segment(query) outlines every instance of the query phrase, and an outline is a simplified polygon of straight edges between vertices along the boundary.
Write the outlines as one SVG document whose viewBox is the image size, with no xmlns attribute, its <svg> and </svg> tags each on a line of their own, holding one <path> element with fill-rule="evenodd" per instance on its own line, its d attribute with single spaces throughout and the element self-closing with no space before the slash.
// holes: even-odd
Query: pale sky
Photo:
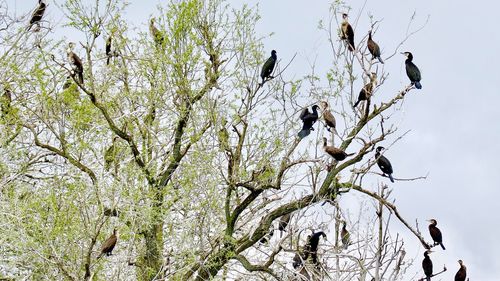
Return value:
<svg viewBox="0 0 500 281">
<path fill-rule="evenodd" d="M 412 130 L 386 153 L 392 162 L 395 177 L 409 178 L 429 174 L 428 180 L 396 183 L 392 194 L 401 213 L 410 223 L 418 219 L 423 232 L 429 241 L 425 219 L 437 218 L 447 251 L 439 250 L 431 256 L 436 272 L 446 263 L 448 271 L 432 280 L 452 280 L 458 268 L 457 260 L 462 259 L 467 266 L 468 276 L 472 281 L 498 281 L 500 274 L 500 244 L 496 241 L 500 235 L 500 226 L 495 220 L 500 207 L 496 200 L 500 194 L 500 176 L 498 161 L 500 154 L 500 127 L 497 123 L 500 103 L 500 94 L 496 87 L 500 81 L 497 66 L 499 62 L 500 39 L 498 10 L 500 6 L 496 1 L 481 0 L 472 2 L 447 0 L 439 1 L 367 1 L 355 30 L 357 43 L 369 30 L 368 13 L 381 20 L 376 37 L 384 59 L 404 37 L 410 17 L 416 12 L 414 27 L 422 25 L 430 15 L 430 20 L 424 29 L 405 42 L 400 51 L 411 51 L 421 72 L 423 89 L 405 98 L 399 124 L 401 131 Z M 297 56 L 286 74 L 290 78 L 299 78 L 309 73 L 311 63 L 315 61 L 317 73 L 324 73 L 331 61 L 327 38 L 317 27 L 319 20 L 328 18 L 329 1 L 281 0 L 263 1 L 245 1 L 252 6 L 258 3 L 262 18 L 256 30 L 262 35 L 275 33 L 264 41 L 267 50 L 277 49 L 279 59 L 288 62 L 296 52 Z M 389 79 L 379 93 L 388 92 L 391 96 L 409 82 L 404 69 L 404 56 L 398 55 L 386 63 L 385 70 L 390 74 Z M 133 0 L 128 14 L 135 24 L 146 30 L 147 19 L 156 13 L 157 0 Z M 408 257 L 416 257 L 416 267 L 409 272 L 409 276 L 421 271 L 422 247 L 395 219 L 391 227 L 406 237 Z M 36 6 L 36 0 L 7 0 L 11 9 L 15 9 L 18 14 L 25 14 Z M 57 21 L 63 17 L 57 7 L 49 0 L 48 18 Z M 355 18 L 366 2 L 358 0 L 348 2 L 352 9 L 351 18 Z M 234 1 L 238 6 L 244 1 Z"/>
</svg>

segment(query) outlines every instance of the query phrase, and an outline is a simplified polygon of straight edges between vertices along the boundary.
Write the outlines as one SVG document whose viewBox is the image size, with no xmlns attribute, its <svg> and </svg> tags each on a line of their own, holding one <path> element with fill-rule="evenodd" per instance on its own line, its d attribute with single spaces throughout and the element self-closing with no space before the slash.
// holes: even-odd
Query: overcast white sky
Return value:
<svg viewBox="0 0 500 281">
<path fill-rule="evenodd" d="M 498 222 L 500 183 L 499 161 L 500 153 L 500 126 L 498 122 L 500 99 L 497 87 L 499 81 L 500 20 L 498 16 L 500 5 L 495 1 L 412 1 L 406 0 L 390 1 L 368 0 L 356 28 L 356 41 L 369 30 L 368 14 L 383 20 L 376 35 L 376 40 L 381 47 L 383 59 L 398 44 L 405 34 L 409 18 L 416 12 L 415 25 L 421 25 L 430 14 L 428 25 L 404 44 L 402 51 L 412 51 L 415 57 L 414 62 L 421 68 L 423 89 L 410 95 L 404 103 L 401 126 L 402 131 L 412 129 L 409 134 L 389 150 L 387 155 L 393 164 L 395 177 L 412 177 L 430 174 L 426 181 L 400 182 L 394 185 L 393 195 L 401 212 L 410 222 L 416 219 L 423 225 L 425 219 L 436 218 L 443 233 L 446 250 L 432 254 L 435 269 L 440 269 L 444 262 L 449 270 L 435 280 L 452 280 L 458 268 L 457 259 L 463 259 L 468 269 L 468 275 L 472 281 L 498 281 L 500 277 L 500 245 L 497 241 L 500 236 L 500 226 Z M 289 77 L 298 78 L 308 73 L 310 64 L 314 60 L 319 74 L 329 66 L 330 61 L 327 38 L 317 28 L 319 20 L 328 18 L 328 1 L 275 0 L 271 1 L 244 1 L 252 5 L 259 3 L 262 19 L 257 29 L 262 35 L 274 32 L 273 36 L 265 40 L 266 49 L 276 49 L 280 59 L 287 61 L 297 52 L 297 57 L 288 71 Z M 408 82 L 404 69 L 404 57 L 388 61 L 384 69 L 391 74 L 382 91 L 389 91 L 391 95 Z M 131 0 L 130 18 L 145 30 L 148 17 L 156 12 L 157 0 Z M 37 5 L 35 0 L 7 0 L 11 9 L 22 15 Z M 422 247 L 408 234 L 407 251 L 411 257 L 417 257 L 417 267 L 410 275 L 420 269 Z M 60 10 L 48 0 L 52 7 L 47 12 L 48 17 L 56 21 L 61 19 Z M 365 3 L 358 0 L 349 3 L 353 9 L 350 16 L 355 17 Z M 403 234 L 409 233 L 394 221 L 393 228 Z M 425 224 L 423 232 L 428 236 Z M 234 0 L 238 6 L 243 2 Z"/>
</svg>

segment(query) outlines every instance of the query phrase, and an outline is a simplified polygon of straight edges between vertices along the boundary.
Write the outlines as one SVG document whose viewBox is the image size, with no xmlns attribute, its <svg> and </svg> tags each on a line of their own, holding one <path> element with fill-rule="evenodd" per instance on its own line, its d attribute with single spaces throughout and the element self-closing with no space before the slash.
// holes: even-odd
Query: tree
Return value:
<svg viewBox="0 0 500 281">
<path fill-rule="evenodd" d="M 250 273 L 266 278 L 335 277 L 339 280 L 381 278 L 388 275 L 397 280 L 403 275 L 405 252 L 400 238 L 391 236 L 383 209 L 387 208 L 428 247 L 420 233 L 406 222 L 389 199 L 386 186 L 375 192 L 364 188 L 362 181 L 375 163 L 374 148 L 397 131 L 385 116 L 414 89 L 411 85 L 397 91 L 388 100 L 377 96 L 387 77 L 365 49 L 366 37 L 358 41 L 357 52 L 350 53 L 338 38 L 336 19 L 338 4 L 332 4 L 332 18 L 325 28 L 332 44 L 332 68 L 325 76 L 329 86 L 319 87 L 321 77 L 312 75 L 295 81 L 286 79 L 287 67 L 294 59 L 279 61 L 272 77 L 259 84 L 260 68 L 271 52 L 254 31 L 259 14 L 247 6 L 235 11 L 222 0 L 172 2 L 160 9 L 155 22 L 157 32 L 133 34 L 123 13 L 127 6 L 113 0 L 88 6 L 79 1 L 69 0 L 63 5 L 69 29 L 84 34 L 73 52 L 82 59 L 84 79 L 80 80 L 67 60 L 65 51 L 69 42 L 54 35 L 55 25 L 42 19 L 40 31 L 27 31 L 23 20 L 1 29 L 4 48 L 1 58 L 3 90 L 12 89 L 11 114 L 2 122 L 2 145 L 1 250 L 6 276 L 29 276 L 34 279 L 103 280 L 207 280 L 214 277 L 241 278 Z M 340 222 L 348 216 L 336 199 L 349 192 L 359 192 L 375 200 L 376 216 L 365 213 L 373 228 L 350 227 L 351 246 L 346 250 L 341 247 Z M 301 125 L 297 115 L 304 107 L 327 100 L 336 117 L 342 117 L 345 128 L 329 134 L 318 120 L 315 132 L 302 140 L 296 137 Z M 314 230 L 323 228 L 335 242 L 319 249 L 319 266 L 305 260 L 301 273 L 291 267 L 293 256 L 302 253 L 307 242 L 305 224 Z M 324 155 L 318 142 L 325 135 L 338 147 L 355 155 L 339 163 Z M 351 106 L 371 72 L 377 72 L 379 83 L 361 110 Z M 118 241 L 111 256 L 98 259 L 101 244 L 117 228 Z M 292 219 L 283 238 L 270 234 L 281 217 L 292 213 Z M 318 225 L 314 218 L 319 211 L 332 220 Z M 383 58 L 387 64 L 396 59 L 393 54 Z M 307 86 L 315 91 L 307 96 L 303 94 Z M 268 236 L 267 246 L 259 242 Z M 376 229 L 377 236 L 370 235 Z"/>
</svg>

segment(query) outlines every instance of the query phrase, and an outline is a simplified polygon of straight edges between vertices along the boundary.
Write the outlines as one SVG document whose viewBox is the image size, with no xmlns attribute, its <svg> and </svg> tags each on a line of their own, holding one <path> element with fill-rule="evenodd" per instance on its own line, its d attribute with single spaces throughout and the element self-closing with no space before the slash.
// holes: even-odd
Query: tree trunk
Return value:
<svg viewBox="0 0 500 281">
<path fill-rule="evenodd" d="M 143 233 L 145 245 L 144 250 L 139 258 L 138 266 L 139 265 L 137 274 L 138 280 L 146 281 L 157 280 L 163 277 L 163 273 L 160 272 L 163 261 L 162 257 L 163 247 L 163 235 L 162 231 L 163 227 L 163 223 L 159 223 L 151 226 Z"/>
</svg>

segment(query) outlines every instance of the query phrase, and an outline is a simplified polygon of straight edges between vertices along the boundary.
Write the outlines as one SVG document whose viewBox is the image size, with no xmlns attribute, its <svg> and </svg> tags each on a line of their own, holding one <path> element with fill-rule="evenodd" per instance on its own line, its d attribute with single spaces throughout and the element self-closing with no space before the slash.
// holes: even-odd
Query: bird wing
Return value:
<svg viewBox="0 0 500 281">
<path fill-rule="evenodd" d="M 264 64 L 262 68 L 261 75 L 262 78 L 266 78 L 267 77 L 272 73 L 276 62 L 273 58 L 274 57 L 269 57 L 267 61 Z"/>
<path fill-rule="evenodd" d="M 310 115 L 310 113 L 308 109 L 309 108 L 304 108 L 301 113 L 299 117 L 300 119 L 304 121 L 305 117 L 308 115 Z"/>
</svg>

